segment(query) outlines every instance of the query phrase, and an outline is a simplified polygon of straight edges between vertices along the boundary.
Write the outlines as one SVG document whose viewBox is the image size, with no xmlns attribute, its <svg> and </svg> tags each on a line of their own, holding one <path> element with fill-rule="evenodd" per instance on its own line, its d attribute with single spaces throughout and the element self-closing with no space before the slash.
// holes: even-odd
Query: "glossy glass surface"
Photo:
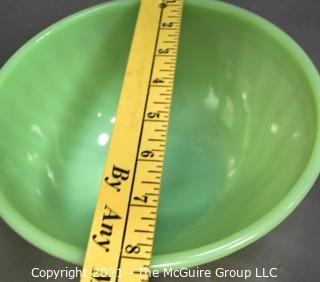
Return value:
<svg viewBox="0 0 320 282">
<path fill-rule="evenodd" d="M 245 11 L 220 2 L 186 0 L 166 159 L 153 260 L 153 266 L 160 269 L 165 266 L 192 266 L 222 257 L 256 240 L 282 221 L 302 199 L 319 173 L 319 76 L 307 57 L 295 43 L 271 24 Z M 82 263 L 106 152 L 111 131 L 138 7 L 137 1 L 122 1 L 95 7 L 71 17 L 46 30 L 21 49 L 0 72 L 0 147 L 1 163 L 0 178 L 1 190 L 0 207 L 3 218 L 22 236 L 40 248 L 63 259 L 76 263 Z"/>
</svg>

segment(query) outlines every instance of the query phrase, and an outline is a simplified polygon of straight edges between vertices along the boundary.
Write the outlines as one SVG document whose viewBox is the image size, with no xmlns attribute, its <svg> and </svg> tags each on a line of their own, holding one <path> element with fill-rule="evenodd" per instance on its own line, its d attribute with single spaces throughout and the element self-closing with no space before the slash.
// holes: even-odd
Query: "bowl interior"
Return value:
<svg viewBox="0 0 320 282">
<path fill-rule="evenodd" d="M 309 81 L 295 58 L 279 40 L 259 26 L 221 8 L 220 4 L 199 5 L 186 2 L 171 119 L 154 252 L 155 256 L 188 250 L 221 240 L 254 223 L 280 203 L 300 177 L 307 164 L 314 146 L 316 127 L 316 110 Z M 12 63 L 9 74 L 0 82 L 0 131 L 2 135 L 0 146 L 1 163 L 0 180 L 3 195 L 19 214 L 34 226 L 53 237 L 80 250 L 80 256 L 72 262 L 80 263 L 84 253 L 115 113 L 138 7 L 137 2 L 101 6 L 57 26 L 33 42 Z"/>
</svg>

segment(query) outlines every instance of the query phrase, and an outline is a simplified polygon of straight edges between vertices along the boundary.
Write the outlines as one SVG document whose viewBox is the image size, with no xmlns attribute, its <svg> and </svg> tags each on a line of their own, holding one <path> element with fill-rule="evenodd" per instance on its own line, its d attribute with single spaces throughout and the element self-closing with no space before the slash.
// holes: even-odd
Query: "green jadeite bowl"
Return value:
<svg viewBox="0 0 320 282">
<path fill-rule="evenodd" d="M 185 6 L 169 134 L 152 265 L 159 270 L 165 267 L 190 267 L 223 257 L 255 241 L 276 226 L 292 211 L 308 192 L 319 173 L 320 163 L 320 89 L 319 74 L 306 55 L 288 36 L 268 22 L 244 10 L 221 2 L 188 0 Z M 0 71 L 0 148 L 1 164 L 0 181 L 1 189 L 0 208 L 3 219 L 20 235 L 39 248 L 66 261 L 82 264 L 106 153 L 113 123 L 138 8 L 138 1 L 117 1 L 91 8 L 63 20 L 42 32 L 18 51 Z"/>
</svg>

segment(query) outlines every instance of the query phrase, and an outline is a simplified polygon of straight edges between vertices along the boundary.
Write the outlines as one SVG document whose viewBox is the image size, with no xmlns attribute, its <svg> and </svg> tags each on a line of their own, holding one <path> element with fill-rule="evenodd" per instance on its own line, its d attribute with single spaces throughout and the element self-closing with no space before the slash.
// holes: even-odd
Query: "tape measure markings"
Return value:
<svg viewBox="0 0 320 282">
<path fill-rule="evenodd" d="M 137 269 L 150 268 L 160 189 L 172 94 L 183 4 L 183 0 L 142 0 L 139 13 L 118 108 L 116 122 L 113 130 L 102 183 L 90 234 L 84 266 L 84 270 L 90 270 L 96 274 L 89 277 L 83 277 L 80 281 L 148 281 Z M 108 266 L 116 272 L 105 276 L 99 270 Z M 145 48 L 145 54 L 141 51 Z"/>
</svg>

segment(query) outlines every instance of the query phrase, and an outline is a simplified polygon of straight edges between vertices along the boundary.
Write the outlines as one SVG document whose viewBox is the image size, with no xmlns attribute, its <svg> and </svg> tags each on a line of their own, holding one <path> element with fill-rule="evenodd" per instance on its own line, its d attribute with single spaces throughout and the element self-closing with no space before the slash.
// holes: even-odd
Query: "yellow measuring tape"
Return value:
<svg viewBox="0 0 320 282">
<path fill-rule="evenodd" d="M 148 276 L 144 275 L 146 271 L 150 266 L 154 236 L 166 141 L 178 46 L 183 6 L 183 0 L 142 0 L 127 66 L 108 154 L 87 248 L 83 269 L 82 282 L 95 281 L 148 281 Z"/>
</svg>

